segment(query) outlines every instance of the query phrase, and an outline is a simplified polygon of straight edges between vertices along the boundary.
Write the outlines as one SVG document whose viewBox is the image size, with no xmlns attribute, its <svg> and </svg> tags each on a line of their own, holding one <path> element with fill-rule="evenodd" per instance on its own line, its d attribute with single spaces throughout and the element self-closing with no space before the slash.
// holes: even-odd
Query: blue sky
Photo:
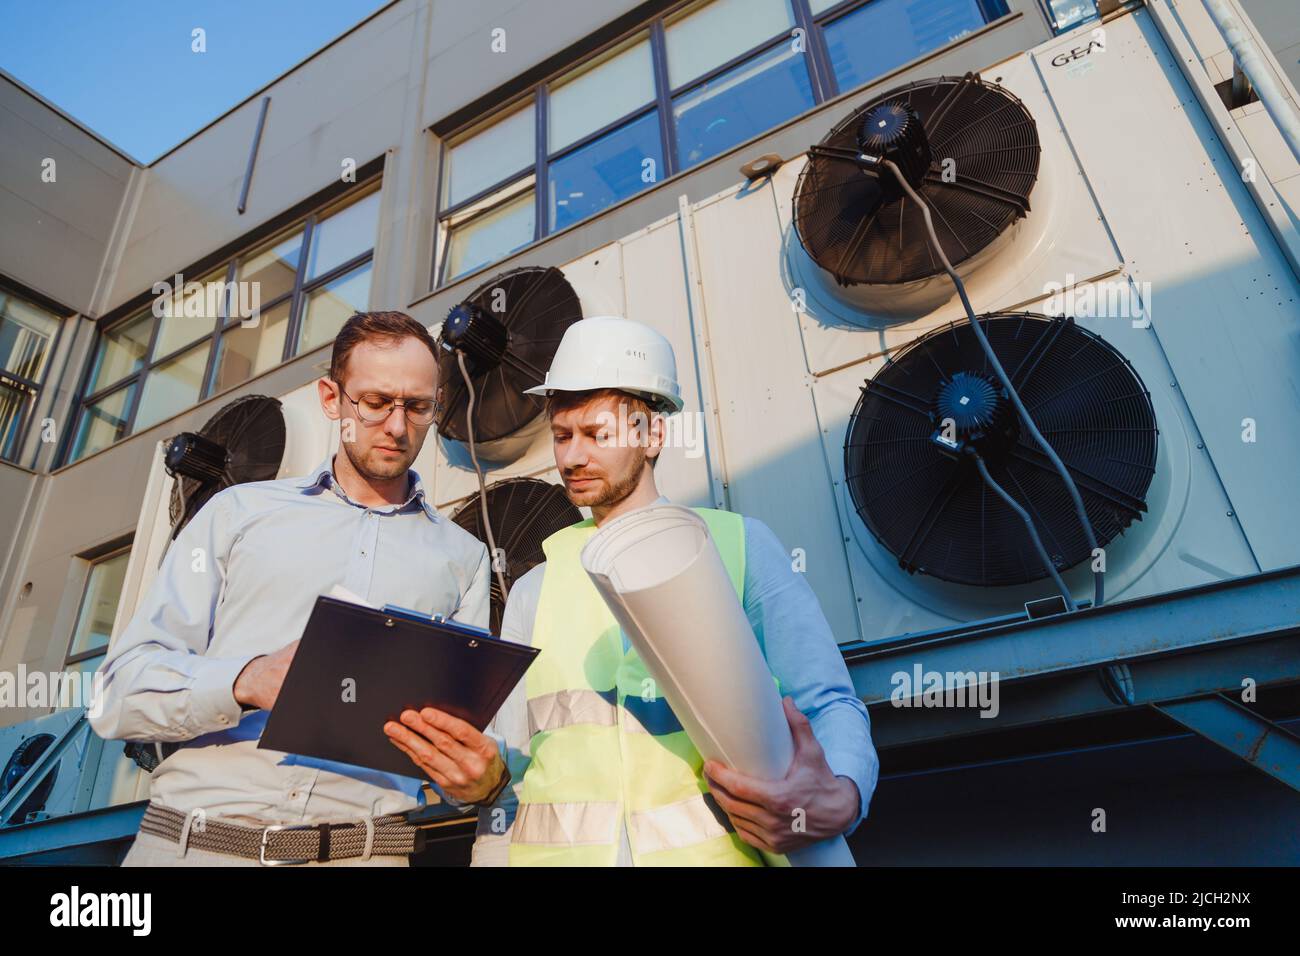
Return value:
<svg viewBox="0 0 1300 956">
<path fill-rule="evenodd" d="M 147 164 L 384 5 L 388 0 L 0 0 L 0 67 L 119 148 Z M 195 28 L 205 30 L 206 53 L 193 52 Z"/>
</svg>

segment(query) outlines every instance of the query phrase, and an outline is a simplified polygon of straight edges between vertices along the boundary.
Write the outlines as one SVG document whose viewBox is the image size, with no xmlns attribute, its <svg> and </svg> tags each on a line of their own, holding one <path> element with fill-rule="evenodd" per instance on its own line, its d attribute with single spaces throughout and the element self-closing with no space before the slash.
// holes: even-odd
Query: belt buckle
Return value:
<svg viewBox="0 0 1300 956">
<path fill-rule="evenodd" d="M 270 825 L 263 828 L 262 837 L 259 853 L 259 862 L 263 865 L 272 866 L 305 864 L 313 861 L 308 858 L 299 859 L 269 860 L 265 857 L 268 844 L 269 832 L 274 831 L 310 829 L 318 828 L 320 824 L 300 824 L 298 825 Z"/>
</svg>

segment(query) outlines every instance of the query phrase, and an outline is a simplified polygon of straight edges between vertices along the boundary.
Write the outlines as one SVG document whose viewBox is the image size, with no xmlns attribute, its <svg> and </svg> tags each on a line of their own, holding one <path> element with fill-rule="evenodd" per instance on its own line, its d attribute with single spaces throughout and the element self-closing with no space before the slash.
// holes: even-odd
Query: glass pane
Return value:
<svg viewBox="0 0 1300 956">
<path fill-rule="evenodd" d="M 976 0 L 876 0 L 826 25 L 824 33 L 832 66 L 841 91 L 858 87 L 895 68 L 983 26 L 985 22 Z"/>
<path fill-rule="evenodd" d="M 681 168 L 692 166 L 760 133 L 812 107 L 814 100 L 804 56 L 781 44 L 770 51 L 714 79 L 673 102 L 673 112 L 677 130 L 678 157 Z"/>
<path fill-rule="evenodd" d="M 274 308 L 261 312 L 257 326 L 237 326 L 223 333 L 219 341 L 212 392 L 217 393 L 234 386 L 279 364 L 282 356 L 291 303 L 288 299 Z"/>
<path fill-rule="evenodd" d="M 72 642 L 68 657 L 98 648 L 107 647 L 118 605 L 128 564 L 129 551 L 92 564 L 79 612 Z"/>
<path fill-rule="evenodd" d="M 211 334 L 226 305 L 226 271 L 224 267 L 195 282 L 185 281 L 182 288 L 162 297 L 160 327 L 152 355 L 152 360 L 168 355 L 193 342 L 201 336 Z"/>
<path fill-rule="evenodd" d="M 313 230 L 307 273 L 308 280 L 318 277 L 374 248 L 377 227 L 380 193 L 375 192 L 319 222 Z"/>
<path fill-rule="evenodd" d="M 788 0 L 716 0 L 707 6 L 666 26 L 665 35 L 670 87 L 675 89 L 780 34 L 790 32 L 794 23 Z"/>
<path fill-rule="evenodd" d="M 1098 12 L 1094 0 L 1048 0 L 1056 32 L 1061 32 L 1079 23 L 1097 16 Z"/>
<path fill-rule="evenodd" d="M 302 324 L 296 354 L 300 354 L 333 340 L 344 323 L 354 312 L 367 310 L 371 275 L 371 263 L 367 263 L 359 268 L 338 278 L 311 292 L 306 299 Z"/>
<path fill-rule="evenodd" d="M 26 392 L 0 384 L 0 457 L 14 461 L 18 452 L 18 441 L 22 428 L 24 415 L 31 398 Z"/>
<path fill-rule="evenodd" d="M 134 383 L 113 393 L 86 407 L 81 417 L 70 457 L 71 462 L 93 453 L 114 443 L 125 434 L 126 420 L 138 384 Z"/>
<path fill-rule="evenodd" d="M 444 281 L 449 281 L 484 265 L 498 260 L 533 241 L 535 226 L 535 204 L 533 191 L 529 190 L 517 198 L 461 226 L 455 227 L 448 233 Z"/>
<path fill-rule="evenodd" d="M 447 152 L 444 176 L 444 206 L 451 206 L 535 164 L 535 107 L 530 103 L 527 107 L 451 148 Z"/>
<path fill-rule="evenodd" d="M 551 88 L 548 101 L 549 149 L 553 153 L 652 101 L 655 97 L 653 71 L 649 41 L 642 40 L 629 48 L 618 53 L 571 79 Z"/>
<path fill-rule="evenodd" d="M 133 432 L 139 432 L 197 403 L 199 398 L 211 342 L 206 340 L 199 346 L 151 369 L 146 373 L 139 407 L 133 427 Z"/>
<path fill-rule="evenodd" d="M 79 676 L 73 681 L 70 677 L 57 689 L 51 687 L 51 693 L 55 698 L 51 701 L 56 711 L 85 707 L 89 702 L 89 695 L 94 693 L 93 676 L 88 683 L 85 678 Z M 93 657 L 84 659 L 64 668 L 64 673 L 71 675 L 95 674 L 106 658 L 106 654 L 100 654 Z"/>
<path fill-rule="evenodd" d="M 93 393 L 139 369 L 143 363 L 148 347 L 154 319 L 149 311 L 139 316 L 104 333 L 101 338 L 88 391 Z"/>
<path fill-rule="evenodd" d="M 58 329 L 59 318 L 18 298 L 0 293 L 0 368 L 34 382 L 40 382 L 49 356 L 49 347 Z"/>
<path fill-rule="evenodd" d="M 559 229 L 590 215 L 653 184 L 661 175 L 663 160 L 657 110 L 613 131 L 550 164 L 548 202 L 550 229 Z"/>
<path fill-rule="evenodd" d="M 816 15 L 842 2 L 842 0 L 809 0 L 809 4 L 811 12 Z"/>
<path fill-rule="evenodd" d="M 258 294 L 260 303 L 269 303 L 289 292 L 294 288 L 301 250 L 303 231 L 299 229 L 290 235 L 244 257 L 238 267 L 237 278 L 242 283 L 257 283 Z"/>
</svg>

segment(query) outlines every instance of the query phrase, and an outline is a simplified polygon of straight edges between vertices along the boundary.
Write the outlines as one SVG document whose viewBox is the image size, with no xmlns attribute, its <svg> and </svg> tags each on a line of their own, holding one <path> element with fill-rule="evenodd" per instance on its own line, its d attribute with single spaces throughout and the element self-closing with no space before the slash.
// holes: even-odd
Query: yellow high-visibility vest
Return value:
<svg viewBox="0 0 1300 956">
<path fill-rule="evenodd" d="M 702 771 L 703 760 L 632 647 L 625 650 L 621 629 L 581 565 L 579 553 L 597 529 L 590 518 L 553 534 L 542 543 L 547 562 L 533 628 L 533 643 L 541 652 L 525 675 L 531 761 L 524 776 L 509 846 L 509 865 L 614 866 L 619 852 L 620 824 L 626 826 L 634 865 L 762 866 L 765 862 L 756 849 L 742 841 L 710 793 Z M 738 595 L 743 596 L 745 541 L 742 515 L 711 509 L 693 509 L 705 520 Z"/>
</svg>

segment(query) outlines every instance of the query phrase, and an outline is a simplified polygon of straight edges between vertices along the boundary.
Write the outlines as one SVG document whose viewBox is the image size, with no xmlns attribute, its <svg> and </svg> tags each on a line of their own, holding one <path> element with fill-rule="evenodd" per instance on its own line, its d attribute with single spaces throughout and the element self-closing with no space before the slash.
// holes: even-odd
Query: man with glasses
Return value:
<svg viewBox="0 0 1300 956">
<path fill-rule="evenodd" d="M 261 748 L 257 743 L 317 596 L 339 586 L 373 605 L 394 604 L 484 628 L 488 624 L 490 564 L 484 544 L 434 510 L 413 464 L 438 408 L 436 350 L 427 329 L 402 312 L 375 312 L 352 315 L 335 340 L 329 376 L 317 382 L 321 406 L 327 418 L 341 422 L 338 448 L 308 476 L 238 485 L 216 494 L 180 532 L 131 622 L 110 649 L 103 664 L 103 711 L 90 722 L 100 737 L 162 743 L 165 757 L 152 773 L 149 807 L 124 865 L 250 865 L 310 861 L 305 865 L 404 865 L 421 843 L 403 814 L 421 806 L 420 780 Z M 460 806 L 491 803 L 507 780 L 498 742 L 448 714 L 429 708 L 401 713 L 402 723 L 446 744 L 431 777 L 444 797 Z M 383 730 L 402 751 L 405 727 L 390 721 Z"/>
</svg>

